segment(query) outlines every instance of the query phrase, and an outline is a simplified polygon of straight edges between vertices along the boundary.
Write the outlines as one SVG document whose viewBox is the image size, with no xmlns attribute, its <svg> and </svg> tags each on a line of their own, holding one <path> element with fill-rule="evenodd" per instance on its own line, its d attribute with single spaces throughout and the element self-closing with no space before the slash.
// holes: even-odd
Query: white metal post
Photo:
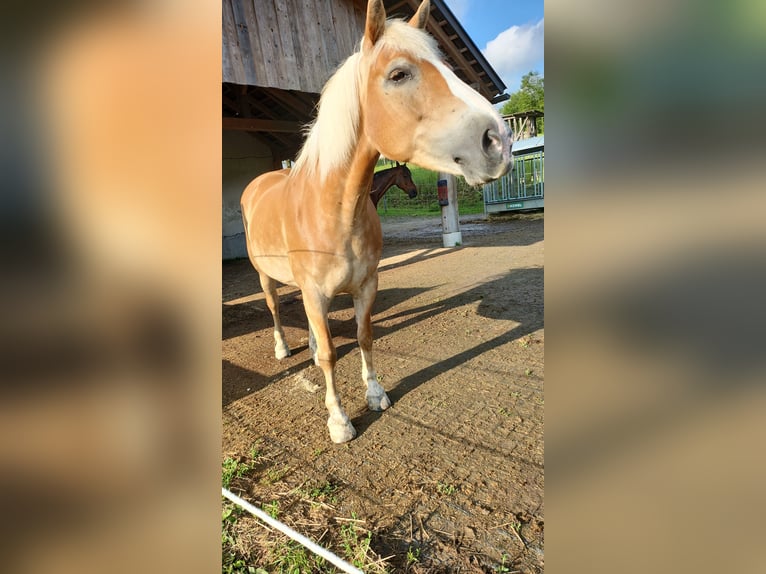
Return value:
<svg viewBox="0 0 766 574">
<path fill-rule="evenodd" d="M 441 207 L 443 234 L 443 247 L 452 247 L 462 244 L 462 235 L 460 231 L 457 198 L 456 180 L 454 175 L 443 173 L 439 173 L 439 180 L 446 180 L 448 193 L 448 205 Z"/>
</svg>

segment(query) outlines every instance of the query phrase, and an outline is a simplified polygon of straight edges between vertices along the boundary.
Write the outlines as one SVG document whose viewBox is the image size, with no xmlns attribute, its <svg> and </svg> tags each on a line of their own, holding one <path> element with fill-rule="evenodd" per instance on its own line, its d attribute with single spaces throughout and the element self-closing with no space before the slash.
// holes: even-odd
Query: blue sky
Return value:
<svg viewBox="0 0 766 574">
<path fill-rule="evenodd" d="M 506 84 L 508 94 L 519 90 L 521 76 L 534 69 L 544 75 L 544 0 L 444 0 L 450 8 L 474 42 Z"/>
</svg>

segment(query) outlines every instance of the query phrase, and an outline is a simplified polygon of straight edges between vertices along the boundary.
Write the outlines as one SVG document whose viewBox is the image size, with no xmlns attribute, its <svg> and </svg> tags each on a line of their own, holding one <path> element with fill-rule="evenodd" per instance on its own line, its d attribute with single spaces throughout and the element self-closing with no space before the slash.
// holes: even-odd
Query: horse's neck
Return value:
<svg viewBox="0 0 766 574">
<path fill-rule="evenodd" d="M 359 142 L 356 146 L 348 164 L 338 168 L 331 173 L 324 185 L 322 191 L 324 205 L 340 211 L 340 219 L 338 223 L 346 227 L 354 225 L 366 217 L 369 200 L 370 189 L 375 165 L 380 155 L 378 151 L 365 142 Z"/>
</svg>

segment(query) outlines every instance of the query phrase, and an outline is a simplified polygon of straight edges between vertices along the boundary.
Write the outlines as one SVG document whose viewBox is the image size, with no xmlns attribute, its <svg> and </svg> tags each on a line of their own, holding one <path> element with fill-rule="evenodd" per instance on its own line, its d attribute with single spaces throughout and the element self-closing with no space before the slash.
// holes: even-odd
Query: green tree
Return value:
<svg viewBox="0 0 766 574">
<path fill-rule="evenodd" d="M 544 111 L 544 77 L 539 72 L 531 71 L 522 77 L 520 89 L 516 92 L 512 93 L 501 109 L 501 113 L 504 115 L 533 110 Z M 539 133 L 544 133 L 544 117 L 538 120 L 538 129 Z"/>
</svg>

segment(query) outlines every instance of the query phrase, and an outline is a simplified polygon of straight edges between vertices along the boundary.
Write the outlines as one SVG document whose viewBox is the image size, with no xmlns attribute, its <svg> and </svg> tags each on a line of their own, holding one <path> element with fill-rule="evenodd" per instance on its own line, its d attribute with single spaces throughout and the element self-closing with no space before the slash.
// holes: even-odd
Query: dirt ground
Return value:
<svg viewBox="0 0 766 574">
<path fill-rule="evenodd" d="M 336 298 L 329 321 L 338 353 L 337 377 L 342 402 L 359 435 L 346 445 L 332 445 L 327 432 L 323 379 L 308 352 L 306 319 L 297 289 L 280 287 L 282 318 L 293 355 L 279 362 L 273 357 L 273 326 L 255 274 L 248 261 L 227 262 L 223 268 L 223 457 L 255 461 L 252 471 L 232 483 L 232 488 L 256 504 L 278 508 L 278 519 L 337 550 L 344 545 L 338 530 L 351 523 L 369 536 L 370 555 L 386 560 L 377 564 L 392 572 L 543 572 L 544 535 L 543 429 L 544 425 L 543 375 L 544 333 L 543 327 L 544 223 L 542 213 L 485 219 L 484 215 L 461 217 L 462 247 L 442 249 L 440 217 L 383 220 L 384 245 L 378 295 L 373 309 L 375 369 L 393 404 L 382 414 L 367 411 L 351 299 L 345 294 Z M 238 549 L 257 566 L 274 560 L 272 536 L 252 518 L 237 523 Z"/>
</svg>

